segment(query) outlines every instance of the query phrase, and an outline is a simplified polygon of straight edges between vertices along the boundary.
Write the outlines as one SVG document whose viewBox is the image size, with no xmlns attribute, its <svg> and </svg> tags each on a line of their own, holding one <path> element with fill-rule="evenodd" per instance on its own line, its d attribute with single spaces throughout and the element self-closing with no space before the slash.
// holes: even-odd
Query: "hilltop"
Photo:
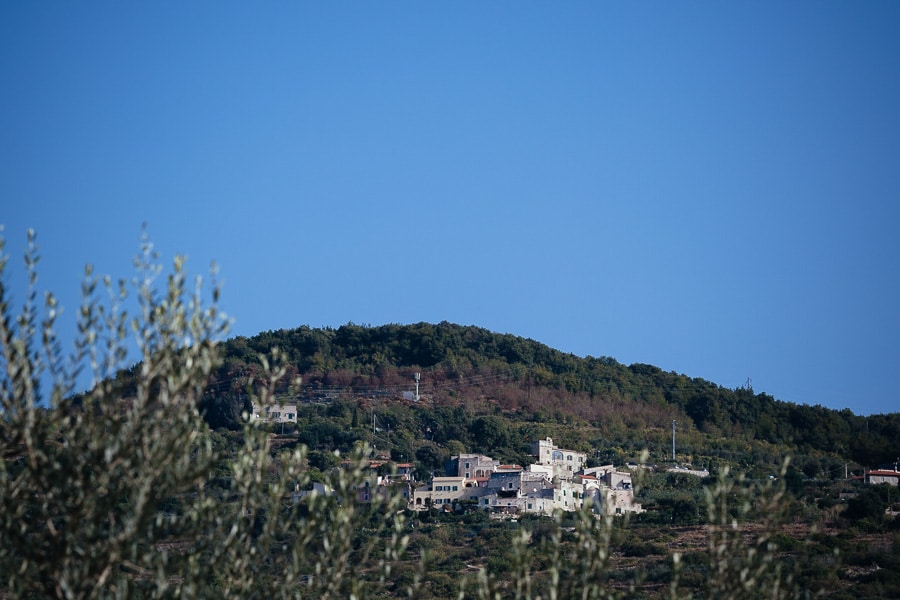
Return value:
<svg viewBox="0 0 900 600">
<path fill-rule="evenodd" d="M 262 377 L 261 357 L 277 347 L 286 371 L 281 397 L 309 404 L 326 402 L 340 432 L 327 435 L 305 433 L 302 419 L 298 426 L 301 436 L 328 448 L 347 449 L 356 439 L 366 439 L 372 409 L 392 437 L 381 441 L 396 454 L 410 456 L 427 444 L 445 448 L 454 441 L 467 448 L 489 450 L 508 460 L 521 458 L 523 445 L 546 434 L 609 460 L 629 461 L 646 447 L 654 461 L 671 459 L 671 423 L 676 420 L 676 458 L 710 467 L 724 462 L 762 473 L 774 468 L 786 454 L 795 456 L 795 464 L 809 476 L 834 475 L 894 461 L 900 453 L 900 413 L 864 417 L 819 406 L 796 405 L 747 388 L 730 389 L 698 377 L 664 371 L 649 364 L 624 365 L 610 357 L 581 357 L 559 351 L 537 341 L 476 327 L 446 323 L 373 326 L 349 324 L 336 328 L 298 327 L 233 338 L 221 344 L 222 364 L 210 381 L 206 406 L 212 426 L 229 426 L 241 412 L 247 384 Z M 420 402 L 411 401 L 415 373 L 420 373 Z M 486 426 L 496 437 L 482 433 Z"/>
</svg>

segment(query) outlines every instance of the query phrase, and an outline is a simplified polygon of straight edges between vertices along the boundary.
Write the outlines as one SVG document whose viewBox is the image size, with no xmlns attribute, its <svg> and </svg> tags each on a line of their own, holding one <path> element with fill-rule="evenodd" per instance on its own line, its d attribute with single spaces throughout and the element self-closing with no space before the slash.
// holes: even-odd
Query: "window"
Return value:
<svg viewBox="0 0 900 600">
<path fill-rule="evenodd" d="M 465 475 L 466 478 L 470 478 L 470 473 L 468 472 L 466 472 Z"/>
<path fill-rule="evenodd" d="M 470 469 L 470 464 L 471 463 L 467 462 L 465 464 L 465 469 Z"/>
<path fill-rule="evenodd" d="M 457 485 L 453 485 L 452 488 L 453 491 L 458 491 L 458 487 Z"/>
<path fill-rule="evenodd" d="M 434 487 L 435 492 L 436 491 L 442 491 L 442 486 L 438 485 Z"/>
</svg>

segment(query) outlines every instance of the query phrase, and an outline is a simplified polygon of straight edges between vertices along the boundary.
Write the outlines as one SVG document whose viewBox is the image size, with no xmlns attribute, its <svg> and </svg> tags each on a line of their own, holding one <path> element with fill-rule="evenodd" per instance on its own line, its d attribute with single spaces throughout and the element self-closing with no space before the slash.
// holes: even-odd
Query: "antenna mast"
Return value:
<svg viewBox="0 0 900 600">
<path fill-rule="evenodd" d="M 675 446 L 676 420 L 672 420 L 672 459 L 673 463 L 676 459 Z"/>
<path fill-rule="evenodd" d="M 417 403 L 420 399 L 419 390 L 419 384 L 421 376 L 421 372 L 416 372 L 414 375 L 415 385 L 416 389 L 415 396 L 415 400 Z"/>
</svg>

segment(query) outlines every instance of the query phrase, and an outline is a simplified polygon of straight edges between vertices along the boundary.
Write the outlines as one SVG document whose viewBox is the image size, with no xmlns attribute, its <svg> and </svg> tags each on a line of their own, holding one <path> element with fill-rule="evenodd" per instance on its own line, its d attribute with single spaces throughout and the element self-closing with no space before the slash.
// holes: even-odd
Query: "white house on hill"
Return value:
<svg viewBox="0 0 900 600">
<path fill-rule="evenodd" d="M 254 420 L 258 420 L 279 423 L 288 422 L 297 423 L 297 409 L 296 404 L 292 405 L 271 405 L 264 408 L 264 409 L 255 403 L 252 403 L 252 416 Z"/>
<path fill-rule="evenodd" d="M 479 487 L 484 487 L 494 471 L 499 467 L 499 461 L 495 460 L 490 457 L 480 454 L 461 454 L 451 458 L 450 464 L 448 470 L 448 474 L 454 474 L 457 476 L 477 480 Z"/>
<path fill-rule="evenodd" d="M 544 440 L 538 440 L 532 444 L 532 455 L 537 456 L 537 464 L 554 467 L 554 477 L 559 477 L 563 479 L 571 479 L 575 474 L 584 469 L 587 457 L 585 453 L 559 448 L 554 445 L 552 438 L 548 437 Z"/>
<path fill-rule="evenodd" d="M 894 465 L 894 469 L 879 469 L 866 472 L 866 482 L 870 484 L 880 484 L 885 483 L 897 487 L 900 482 L 900 472 L 897 468 L 897 465 Z"/>
<path fill-rule="evenodd" d="M 478 483 L 475 479 L 469 479 L 462 477 L 451 476 L 449 477 L 434 477 L 430 485 L 423 486 L 414 490 L 410 502 L 410 508 L 417 510 L 425 510 L 432 506 L 436 508 L 449 508 L 458 503 L 469 500 L 477 500 L 485 493 L 485 488 L 479 488 Z"/>
</svg>

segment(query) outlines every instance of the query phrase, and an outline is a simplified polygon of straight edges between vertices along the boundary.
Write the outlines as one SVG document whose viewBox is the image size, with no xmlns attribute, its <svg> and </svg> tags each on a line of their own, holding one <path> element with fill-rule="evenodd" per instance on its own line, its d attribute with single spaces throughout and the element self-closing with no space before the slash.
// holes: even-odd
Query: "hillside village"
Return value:
<svg viewBox="0 0 900 600">
<path fill-rule="evenodd" d="M 556 447 L 550 437 L 532 443 L 532 454 L 538 460 L 526 467 L 518 465 L 504 465 L 484 454 L 461 454 L 448 461 L 445 475 L 433 477 L 430 483 L 417 484 L 412 478 L 413 464 L 399 463 L 395 474 L 381 476 L 374 473 L 383 465 L 383 461 L 373 461 L 370 465 L 371 475 L 358 490 L 357 500 L 364 503 L 371 501 L 373 495 L 397 491 L 406 499 L 411 510 L 422 511 L 435 509 L 449 512 L 477 508 L 486 510 L 499 517 L 520 514 L 550 515 L 557 511 L 577 511 L 588 503 L 596 514 L 616 515 L 644 512 L 640 504 L 635 501 L 631 473 L 616 470 L 613 465 L 586 468 L 586 453 Z"/>
<path fill-rule="evenodd" d="M 370 475 L 357 491 L 357 502 L 369 503 L 374 495 L 397 491 L 407 500 L 409 509 L 417 511 L 431 510 L 458 511 L 476 507 L 498 515 L 530 514 L 551 515 L 556 511 L 578 511 L 588 502 L 596 514 L 618 515 L 643 512 L 641 505 L 635 501 L 631 472 L 619 471 L 612 465 L 587 468 L 587 455 L 582 452 L 556 447 L 551 437 L 532 443 L 531 453 L 537 460 L 528 466 L 508 465 L 483 454 L 461 454 L 450 458 L 443 476 L 434 476 L 430 483 L 417 484 L 413 477 L 414 464 L 410 463 L 396 464 L 396 473 L 378 476 L 377 471 L 385 465 L 385 461 L 376 460 L 369 463 Z M 264 408 L 253 404 L 252 418 L 275 423 L 296 422 L 296 405 L 277 405 Z"/>
<path fill-rule="evenodd" d="M 418 511 L 434 509 L 456 511 L 477 507 L 499 515 L 509 515 L 523 513 L 551 515 L 556 511 L 579 511 L 588 501 L 594 513 L 612 515 L 644 512 L 640 504 L 635 502 L 631 473 L 616 470 L 613 465 L 586 468 L 587 457 L 585 453 L 557 447 L 550 437 L 532 443 L 531 453 L 537 460 L 528 466 L 508 465 L 483 454 L 462 454 L 451 457 L 443 476 L 434 476 L 430 483 L 418 485 L 413 479 L 413 463 L 396 464 L 396 474 L 378 476 L 377 472 L 386 462 L 375 460 L 370 463 L 370 475 L 357 491 L 357 502 L 370 502 L 373 495 L 397 490 L 408 501 L 408 508 Z M 295 422 L 297 410 L 295 405 L 275 405 L 264 409 L 253 404 L 252 418 L 276 423 Z"/>
<path fill-rule="evenodd" d="M 477 508 L 487 511 L 499 518 L 523 514 L 550 515 L 557 511 L 578 511 L 588 504 L 596 515 L 619 515 L 645 512 L 641 504 L 635 501 L 631 469 L 641 468 L 630 463 L 624 472 L 611 464 L 587 468 L 586 453 L 558 447 L 548 438 L 532 442 L 530 454 L 537 460 L 526 466 L 504 464 L 484 454 L 465 453 L 450 457 L 442 475 L 433 474 L 430 482 L 416 482 L 413 463 L 395 463 L 395 473 L 384 474 L 389 462 L 388 458 L 374 459 L 369 463 L 369 475 L 357 491 L 357 502 L 370 503 L 375 494 L 399 493 L 407 502 L 408 509 L 416 511 L 439 510 L 445 512 L 460 512 Z M 296 423 L 298 406 L 289 404 L 261 407 L 253 404 L 253 419 L 275 424 Z M 895 463 L 892 470 L 888 464 L 880 470 L 866 471 L 863 479 L 869 484 L 886 483 L 897 487 L 900 474 Z M 670 468 L 678 473 L 702 478 L 709 475 L 708 470 L 696 470 L 678 465 Z"/>
<path fill-rule="evenodd" d="M 483 509 L 498 517 L 522 514 L 552 515 L 556 511 L 578 511 L 588 503 L 595 514 L 616 515 L 645 512 L 641 504 L 635 501 L 631 469 L 641 468 L 630 463 L 627 470 L 621 471 L 611 464 L 587 468 L 586 453 L 558 447 L 548 438 L 532 442 L 530 454 L 537 460 L 526 466 L 502 464 L 488 455 L 474 453 L 452 456 L 443 475 L 433 475 L 430 482 L 415 481 L 413 463 L 398 463 L 393 474 L 383 474 L 389 462 L 388 457 L 372 460 L 369 465 L 369 475 L 357 491 L 357 502 L 369 503 L 375 494 L 399 493 L 407 502 L 408 508 L 415 511 L 438 510 L 446 512 L 459 512 L 475 508 Z M 253 404 L 251 416 L 256 420 L 273 424 L 297 423 L 298 406 L 294 404 L 274 405 L 263 407 Z M 869 484 L 886 483 L 896 487 L 900 482 L 900 472 L 896 463 L 866 472 L 860 478 Z M 669 468 L 676 473 L 704 478 L 710 472 L 677 465 Z"/>
<path fill-rule="evenodd" d="M 424 510 L 432 505 L 438 508 L 469 504 L 497 513 L 515 514 L 522 513 L 549 515 L 556 511 L 577 511 L 589 502 L 595 513 L 612 515 L 628 512 L 642 512 L 641 505 L 635 502 L 630 472 L 617 471 L 613 465 L 585 468 L 587 456 L 583 453 L 556 447 L 550 437 L 532 443 L 532 453 L 538 460 L 524 468 L 517 465 L 502 465 L 488 457 L 478 454 L 464 454 L 451 458 L 450 465 L 454 475 L 434 478 L 430 484 L 415 490 L 410 500 L 410 506 L 415 510 Z"/>
</svg>

